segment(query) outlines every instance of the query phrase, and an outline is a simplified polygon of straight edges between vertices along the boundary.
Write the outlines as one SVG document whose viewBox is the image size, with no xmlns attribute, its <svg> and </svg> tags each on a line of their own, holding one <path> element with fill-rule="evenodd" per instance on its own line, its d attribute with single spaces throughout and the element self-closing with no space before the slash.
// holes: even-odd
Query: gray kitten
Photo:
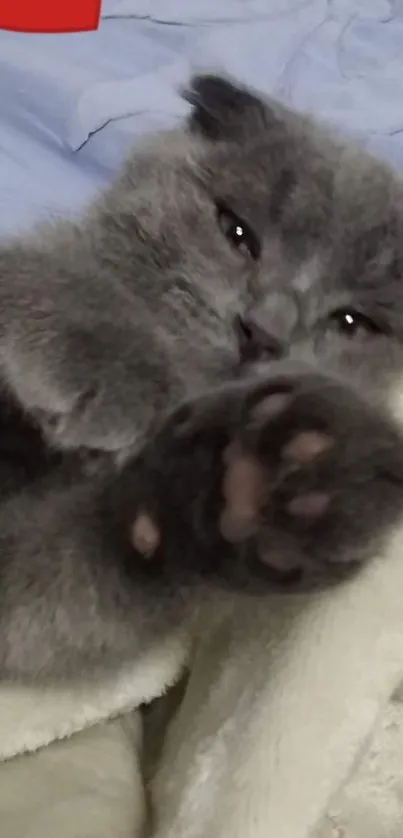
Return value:
<svg viewBox="0 0 403 838">
<path fill-rule="evenodd" d="M 403 438 L 389 406 L 403 371 L 403 186 L 387 167 L 331 136 L 312 122 L 223 78 L 207 75 L 194 78 L 185 95 L 193 107 L 188 122 L 179 129 L 149 139 L 130 159 L 109 189 L 97 199 L 80 222 L 64 222 L 25 239 L 4 243 L 0 251 L 0 374 L 3 387 L 1 459 L 0 676 L 4 678 L 56 678 L 118 667 L 153 645 L 166 632 L 191 620 L 194 607 L 206 587 L 222 585 L 260 592 L 280 583 L 302 586 L 336 578 L 365 559 L 403 515 Z M 95 453 L 90 464 L 82 451 Z"/>
</svg>

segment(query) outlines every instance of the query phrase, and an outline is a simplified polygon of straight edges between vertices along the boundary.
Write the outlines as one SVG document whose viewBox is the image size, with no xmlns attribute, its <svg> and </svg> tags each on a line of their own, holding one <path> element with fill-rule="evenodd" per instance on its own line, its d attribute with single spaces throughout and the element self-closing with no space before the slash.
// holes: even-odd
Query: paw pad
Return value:
<svg viewBox="0 0 403 838">
<path fill-rule="evenodd" d="M 261 506 L 264 495 L 264 472 L 258 461 L 254 458 L 238 451 L 236 446 L 230 445 L 223 456 L 227 466 L 223 483 L 223 493 L 225 504 L 221 517 L 220 526 L 222 534 L 226 540 L 233 542 L 245 539 L 255 531 L 257 523 L 257 513 Z"/>
<path fill-rule="evenodd" d="M 302 494 L 293 498 L 289 503 L 287 507 L 288 513 L 293 516 L 310 520 L 320 517 L 326 510 L 330 501 L 330 496 L 323 492 L 307 492 L 306 494 Z"/>
<path fill-rule="evenodd" d="M 293 395 L 288 392 L 281 392 L 271 394 L 263 399 L 257 404 L 254 407 L 251 412 L 252 421 L 262 423 L 275 418 L 287 408 L 293 399 Z"/>
<path fill-rule="evenodd" d="M 146 558 L 151 558 L 159 545 L 160 541 L 160 534 L 157 527 L 149 515 L 141 511 L 135 520 L 131 528 L 131 542 L 134 548 Z"/>
<path fill-rule="evenodd" d="M 332 447 L 334 443 L 333 439 L 325 434 L 315 431 L 304 431 L 297 434 L 286 444 L 282 450 L 282 458 L 288 461 L 296 461 L 301 464 L 308 463 L 316 457 L 320 455 Z"/>
</svg>

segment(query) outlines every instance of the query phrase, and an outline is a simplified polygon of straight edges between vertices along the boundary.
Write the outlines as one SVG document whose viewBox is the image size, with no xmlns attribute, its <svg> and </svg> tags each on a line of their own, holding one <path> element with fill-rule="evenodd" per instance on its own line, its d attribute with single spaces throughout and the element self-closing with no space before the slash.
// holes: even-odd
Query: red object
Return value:
<svg viewBox="0 0 403 838">
<path fill-rule="evenodd" d="M 95 30 L 99 27 L 101 7 L 101 0 L 0 0 L 0 29 L 29 33 L 64 33 Z"/>
</svg>

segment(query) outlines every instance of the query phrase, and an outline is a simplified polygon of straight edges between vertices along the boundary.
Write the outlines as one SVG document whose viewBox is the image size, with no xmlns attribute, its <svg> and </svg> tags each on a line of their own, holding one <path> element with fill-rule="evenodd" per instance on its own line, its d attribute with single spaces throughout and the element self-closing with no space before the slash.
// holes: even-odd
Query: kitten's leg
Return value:
<svg viewBox="0 0 403 838">
<path fill-rule="evenodd" d="M 122 528 L 109 501 L 118 478 L 109 464 L 89 477 L 82 471 L 76 458 L 69 459 L 42 478 L 19 491 L 0 505 L 0 679 L 46 682 L 51 684 L 68 678 L 108 677 L 128 666 L 133 669 L 149 656 L 148 669 L 150 676 L 142 680 L 146 692 L 138 700 L 150 700 L 174 680 L 187 652 L 177 632 L 185 639 L 184 614 L 181 597 L 165 580 L 148 574 L 142 562 L 137 561 L 127 532 Z M 155 649 L 166 644 L 165 658 L 159 672 L 152 669 Z M 171 635 L 174 639 L 169 651 Z"/>
<path fill-rule="evenodd" d="M 161 330 L 157 335 L 144 302 L 132 295 L 102 267 L 88 249 L 85 236 L 91 241 L 90 231 L 85 234 L 74 224 L 64 223 L 35 240 L 4 244 L 0 248 L 0 385 L 10 391 L 18 403 L 31 414 L 35 414 L 51 441 L 59 447 L 76 448 L 83 446 L 113 450 L 136 447 L 158 414 L 183 396 L 181 386 L 170 365 L 169 355 Z"/>
<path fill-rule="evenodd" d="M 119 659 L 131 660 L 151 642 L 156 633 L 185 625 L 204 587 L 216 588 L 223 585 L 265 593 L 278 581 L 273 569 L 287 572 L 296 560 L 309 585 L 320 575 L 327 584 L 340 569 L 366 559 L 400 521 L 403 478 L 403 442 L 391 423 L 345 388 L 326 379 L 308 374 L 299 378 L 289 375 L 252 385 L 225 388 L 176 412 L 141 454 L 116 475 L 108 468 L 92 477 L 81 475 L 75 458 L 2 505 L 0 512 L 0 562 L 1 584 L 0 635 L 0 674 L 31 677 L 47 672 L 50 676 Z"/>
</svg>

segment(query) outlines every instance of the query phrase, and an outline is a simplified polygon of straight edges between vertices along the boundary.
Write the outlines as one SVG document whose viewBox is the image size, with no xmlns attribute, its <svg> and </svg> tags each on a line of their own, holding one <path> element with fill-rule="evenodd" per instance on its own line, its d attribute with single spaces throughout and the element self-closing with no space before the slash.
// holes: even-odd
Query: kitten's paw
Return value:
<svg viewBox="0 0 403 838">
<path fill-rule="evenodd" d="M 288 376 L 256 387 L 245 395 L 237 428 L 224 453 L 223 505 L 219 525 L 222 536 L 233 544 L 248 541 L 255 544 L 257 557 L 263 564 L 285 576 L 335 574 L 361 562 L 374 551 L 376 542 L 403 514 L 403 442 L 393 425 L 348 389 L 326 378 L 308 375 L 300 377 Z"/>
<path fill-rule="evenodd" d="M 68 450 L 84 449 L 114 452 L 118 455 L 126 451 L 134 449 L 143 429 L 133 418 L 139 414 L 139 410 L 136 411 L 136 393 L 132 394 L 132 404 L 129 403 L 129 388 L 120 389 L 118 380 L 114 389 L 100 385 L 80 392 L 70 399 L 70 403 L 66 400 L 66 409 L 56 412 L 35 410 L 35 414 L 51 447 Z M 150 411 L 143 424 L 152 420 L 153 415 Z"/>
<path fill-rule="evenodd" d="M 58 336 L 57 347 L 51 362 L 42 359 L 41 389 L 29 394 L 24 401 L 36 416 L 49 442 L 58 448 L 103 450 L 120 454 L 135 450 L 159 413 L 166 409 L 171 382 L 166 380 L 162 372 L 164 368 L 160 360 L 161 349 L 137 330 L 137 335 L 128 335 L 125 331 L 110 327 L 100 333 L 74 332 Z M 136 352 L 136 337 L 141 346 Z M 149 348 L 144 357 L 143 344 Z"/>
<path fill-rule="evenodd" d="M 265 587 L 271 583 L 297 581 L 307 587 L 336 579 L 375 554 L 383 539 L 403 517 L 403 439 L 392 422 L 346 387 L 329 378 L 313 374 L 292 372 L 263 381 L 225 387 L 180 408 L 171 416 L 151 450 L 146 481 L 137 479 L 136 514 L 131 530 L 131 544 L 147 559 L 189 562 L 193 570 L 239 588 Z"/>
</svg>

